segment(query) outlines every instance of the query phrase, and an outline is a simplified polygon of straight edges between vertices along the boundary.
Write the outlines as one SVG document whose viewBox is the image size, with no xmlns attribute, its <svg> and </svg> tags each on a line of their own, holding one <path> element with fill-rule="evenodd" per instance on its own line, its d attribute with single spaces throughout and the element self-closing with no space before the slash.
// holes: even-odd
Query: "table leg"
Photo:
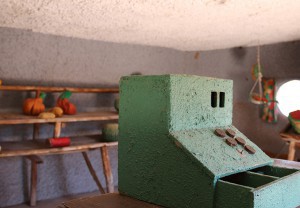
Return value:
<svg viewBox="0 0 300 208">
<path fill-rule="evenodd" d="M 290 141 L 289 148 L 288 156 L 288 160 L 292 160 L 292 162 L 295 158 L 296 147 L 294 146 L 296 146 L 296 142 L 294 141 Z"/>
<path fill-rule="evenodd" d="M 106 179 L 107 191 L 109 193 L 110 193 L 114 192 L 114 188 L 113 177 L 110 164 L 110 160 L 107 148 L 108 147 L 104 146 L 100 149 L 101 151 L 102 159 L 104 174 Z"/>
<path fill-rule="evenodd" d="M 41 126 L 37 123 L 35 124 L 34 125 L 33 139 L 35 140 L 39 138 L 39 128 Z"/>
<path fill-rule="evenodd" d="M 31 179 L 30 196 L 30 206 L 36 206 L 36 197 L 37 181 L 37 163 L 33 161 L 31 163 Z"/>
<path fill-rule="evenodd" d="M 87 165 L 90 172 L 92 176 L 98 187 L 99 191 L 103 194 L 105 194 L 105 192 L 99 180 L 93 167 L 86 152 L 82 152 L 82 154 L 85 160 L 86 164 Z"/>
<path fill-rule="evenodd" d="M 35 155 L 31 155 L 29 156 L 25 157 L 31 161 L 31 177 L 30 194 L 30 206 L 36 206 L 36 199 L 37 181 L 37 164 L 41 163 L 43 162 L 41 158 Z"/>
</svg>

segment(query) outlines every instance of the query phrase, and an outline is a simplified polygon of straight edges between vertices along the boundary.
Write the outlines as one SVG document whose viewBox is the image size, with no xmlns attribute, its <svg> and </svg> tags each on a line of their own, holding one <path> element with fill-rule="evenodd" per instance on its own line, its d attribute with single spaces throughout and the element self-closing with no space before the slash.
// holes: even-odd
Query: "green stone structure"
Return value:
<svg viewBox="0 0 300 208">
<path fill-rule="evenodd" d="M 273 161 L 261 150 L 236 128 L 232 124 L 232 92 L 233 84 L 231 80 L 226 80 L 204 77 L 185 75 L 162 75 L 158 76 L 134 76 L 122 77 L 120 85 L 119 134 L 119 189 L 120 193 L 148 202 L 170 208 L 261 208 L 293 208 L 300 204 L 300 172 L 292 169 L 286 169 L 272 166 Z M 237 139 L 242 144 L 235 144 Z M 216 129 L 225 135 L 218 133 Z"/>
</svg>

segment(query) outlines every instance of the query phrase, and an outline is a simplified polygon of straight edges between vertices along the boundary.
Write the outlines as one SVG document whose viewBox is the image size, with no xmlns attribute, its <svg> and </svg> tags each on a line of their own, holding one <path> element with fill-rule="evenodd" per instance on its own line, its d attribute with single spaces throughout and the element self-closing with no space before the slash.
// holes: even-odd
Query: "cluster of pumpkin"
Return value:
<svg viewBox="0 0 300 208">
<path fill-rule="evenodd" d="M 27 115 L 38 116 L 43 119 L 47 119 L 51 118 L 60 117 L 64 114 L 68 115 L 72 115 L 76 114 L 76 106 L 69 101 L 69 99 L 72 94 L 70 91 L 64 91 L 59 97 L 56 103 L 56 107 L 52 108 L 46 112 L 45 111 L 45 106 L 43 103 L 44 99 L 46 96 L 46 94 L 42 92 L 38 98 L 28 98 L 24 101 L 23 108 L 23 113 Z"/>
</svg>

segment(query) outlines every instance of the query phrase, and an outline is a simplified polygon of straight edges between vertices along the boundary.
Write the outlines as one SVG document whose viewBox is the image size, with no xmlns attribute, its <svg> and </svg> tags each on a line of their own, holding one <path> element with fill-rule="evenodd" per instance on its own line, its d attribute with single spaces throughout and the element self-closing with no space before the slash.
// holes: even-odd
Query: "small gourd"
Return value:
<svg viewBox="0 0 300 208">
<path fill-rule="evenodd" d="M 43 119 L 52 119 L 56 117 L 54 113 L 50 112 L 43 112 L 39 114 L 38 118 Z"/>
<path fill-rule="evenodd" d="M 31 115 L 36 116 L 45 111 L 45 104 L 44 106 L 43 101 L 46 96 L 46 94 L 41 92 L 40 97 L 36 98 L 28 98 L 24 101 L 23 106 L 23 113 L 27 115 Z"/>
<path fill-rule="evenodd" d="M 69 101 L 69 99 L 72 94 L 72 92 L 68 91 L 66 91 L 62 93 L 59 97 L 57 101 L 56 106 L 61 108 L 63 109 L 63 113 L 67 115 L 72 115 L 76 114 L 76 106 Z"/>
<path fill-rule="evenodd" d="M 56 116 L 54 117 L 59 117 L 63 116 L 63 109 L 59 107 L 55 107 L 51 109 L 47 112 L 50 112 L 54 114 Z"/>
</svg>

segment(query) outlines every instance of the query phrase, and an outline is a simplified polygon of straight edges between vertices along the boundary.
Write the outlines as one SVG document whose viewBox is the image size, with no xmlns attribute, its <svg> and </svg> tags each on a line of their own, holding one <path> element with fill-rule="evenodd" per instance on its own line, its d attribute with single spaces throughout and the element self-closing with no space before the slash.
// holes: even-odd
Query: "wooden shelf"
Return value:
<svg viewBox="0 0 300 208">
<path fill-rule="evenodd" d="M 0 125 L 22 124 L 27 124 L 46 123 L 69 122 L 90 121 L 94 121 L 113 120 L 117 120 L 118 118 L 118 113 L 114 111 L 102 111 L 100 112 L 90 112 L 78 113 L 75 115 L 63 115 L 62 117 L 50 119 L 39 119 L 38 117 L 34 116 L 28 116 L 20 114 L 14 113 L 1 113 L 0 116 Z"/>
<path fill-rule="evenodd" d="M 33 206 L 36 204 L 37 176 L 37 164 L 41 161 L 38 156 L 40 155 L 63 154 L 78 152 L 81 152 L 88 168 L 101 193 L 105 192 L 93 167 L 88 156 L 87 151 L 95 149 L 100 149 L 103 168 L 103 172 L 105 176 L 107 188 L 108 192 L 113 192 L 114 183 L 113 182 L 113 176 L 110 165 L 110 161 L 107 146 L 117 146 L 119 142 L 104 142 L 100 135 L 96 136 L 90 136 L 72 137 L 70 147 L 50 148 L 45 139 L 43 140 L 39 139 L 40 124 L 47 123 L 55 124 L 54 126 L 53 137 L 58 138 L 61 134 L 62 124 L 69 122 L 80 122 L 114 120 L 118 120 L 118 113 L 115 111 L 99 111 L 97 112 L 80 112 L 75 115 L 63 115 L 62 117 L 50 119 L 41 119 L 36 116 L 27 116 L 20 113 L 0 113 L 0 125 L 29 124 L 33 124 L 33 140 L 0 142 L 0 158 L 23 156 L 31 161 L 31 175 L 30 198 L 30 205 Z M 0 91 L 20 91 L 35 92 L 37 98 L 41 92 L 57 92 L 70 91 L 76 93 L 119 93 L 119 88 L 83 88 L 61 87 L 31 86 L 4 86 L 0 86 Z"/>
<path fill-rule="evenodd" d="M 72 92 L 81 93 L 118 93 L 120 89 L 116 88 L 81 88 L 63 87 L 56 87 L 38 86 L 10 86 L 0 85 L 0 90 L 5 91 L 31 91 L 50 92 L 62 92 L 67 90 Z"/>
<path fill-rule="evenodd" d="M 95 136 L 71 137 L 71 145 L 67 147 L 54 148 L 50 148 L 45 139 L 21 141 L 7 142 L 0 142 L 2 149 L 0 153 L 0 158 L 7 157 L 19 156 L 38 155 L 64 154 L 68 153 L 81 152 L 90 150 L 97 149 L 104 146 L 114 146 L 118 145 L 118 142 L 104 142 L 101 138 L 101 135 Z"/>
</svg>

